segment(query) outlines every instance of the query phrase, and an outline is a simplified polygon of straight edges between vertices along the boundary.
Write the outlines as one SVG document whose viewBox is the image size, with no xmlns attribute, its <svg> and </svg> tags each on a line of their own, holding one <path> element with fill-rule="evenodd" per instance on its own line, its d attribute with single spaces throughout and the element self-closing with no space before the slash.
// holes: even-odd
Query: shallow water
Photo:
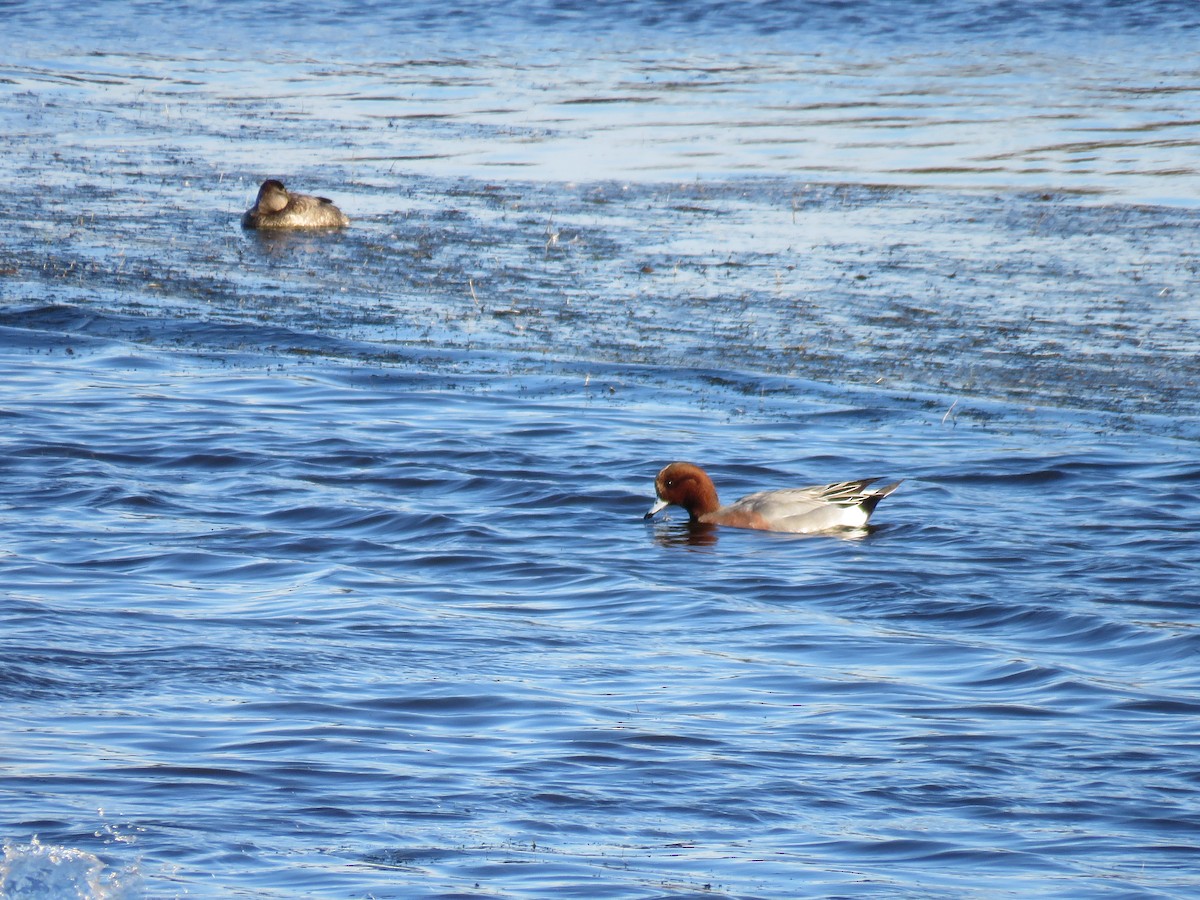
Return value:
<svg viewBox="0 0 1200 900">
<path fill-rule="evenodd" d="M 908 5 L 524 4 L 474 9 L 335 3 L 316 13 L 287 4 L 7 7 L 11 51 L 0 72 L 0 418 L 4 425 L 0 514 L 0 895 L 18 897 L 965 897 L 1192 896 L 1200 885 L 1197 635 L 1197 240 L 1195 236 L 1194 12 L 1175 4 L 957 6 L 912 19 Z M 754 489 L 868 476 L 905 479 L 864 536 L 808 538 L 643 521 L 657 468 L 675 457 L 706 463 L 727 500 Z M 267 175 L 333 198 L 355 222 L 344 234 L 243 234 L 236 220 Z"/>
</svg>

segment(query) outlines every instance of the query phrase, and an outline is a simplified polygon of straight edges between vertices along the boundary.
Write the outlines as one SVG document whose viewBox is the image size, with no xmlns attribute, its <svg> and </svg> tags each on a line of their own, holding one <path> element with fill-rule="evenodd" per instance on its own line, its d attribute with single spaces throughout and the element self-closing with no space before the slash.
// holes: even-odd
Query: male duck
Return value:
<svg viewBox="0 0 1200 900">
<path fill-rule="evenodd" d="M 687 510 L 693 522 L 794 533 L 810 533 L 864 528 L 878 503 L 897 488 L 899 481 L 876 490 L 867 490 L 867 486 L 879 479 L 868 479 L 801 488 L 755 492 L 725 506 L 720 505 L 712 479 L 698 466 L 685 462 L 674 462 L 662 469 L 655 478 L 657 501 L 644 518 L 651 518 L 669 505 L 678 505 Z"/>
</svg>

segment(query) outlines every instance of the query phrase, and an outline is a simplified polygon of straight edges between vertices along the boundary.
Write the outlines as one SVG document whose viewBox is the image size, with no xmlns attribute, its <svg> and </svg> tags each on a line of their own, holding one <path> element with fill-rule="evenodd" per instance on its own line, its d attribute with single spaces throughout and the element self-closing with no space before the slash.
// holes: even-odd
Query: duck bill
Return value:
<svg viewBox="0 0 1200 900">
<path fill-rule="evenodd" d="M 659 499 L 645 515 L 644 518 L 648 519 L 653 517 L 666 508 L 669 504 L 667 501 Z"/>
</svg>

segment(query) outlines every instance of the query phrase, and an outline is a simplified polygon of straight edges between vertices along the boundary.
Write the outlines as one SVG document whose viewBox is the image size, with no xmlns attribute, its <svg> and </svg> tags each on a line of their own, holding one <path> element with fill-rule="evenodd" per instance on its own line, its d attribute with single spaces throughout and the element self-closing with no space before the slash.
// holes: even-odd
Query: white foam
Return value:
<svg viewBox="0 0 1200 900">
<path fill-rule="evenodd" d="M 29 844 L 5 844 L 0 862 L 0 896 L 6 900 L 65 900 L 72 897 L 81 900 L 131 900 L 142 896 L 140 879 L 134 872 L 119 873 L 109 869 L 103 861 L 91 853 L 73 848 L 41 844 L 35 836 Z"/>
</svg>

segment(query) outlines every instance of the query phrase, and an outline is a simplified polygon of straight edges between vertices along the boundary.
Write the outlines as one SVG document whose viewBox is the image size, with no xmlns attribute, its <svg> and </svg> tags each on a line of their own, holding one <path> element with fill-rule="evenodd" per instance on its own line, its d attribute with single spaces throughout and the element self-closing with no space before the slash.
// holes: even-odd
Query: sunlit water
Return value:
<svg viewBox="0 0 1200 900">
<path fill-rule="evenodd" d="M 1200 889 L 1200 654 L 1196 493 L 1200 484 L 1195 129 L 1197 15 L 1189 4 L 896 4 L 523 4 L 499 6 L 328 4 L 5 6 L 8 52 L 0 64 L 0 688 L 0 897 L 1191 897 Z M 752 490 L 869 476 L 904 480 L 864 536 L 812 538 L 643 521 L 657 469 L 680 457 L 707 465 L 726 500 Z M 355 222 L 344 234 L 243 234 L 236 222 L 265 176 L 334 198 Z"/>
</svg>

